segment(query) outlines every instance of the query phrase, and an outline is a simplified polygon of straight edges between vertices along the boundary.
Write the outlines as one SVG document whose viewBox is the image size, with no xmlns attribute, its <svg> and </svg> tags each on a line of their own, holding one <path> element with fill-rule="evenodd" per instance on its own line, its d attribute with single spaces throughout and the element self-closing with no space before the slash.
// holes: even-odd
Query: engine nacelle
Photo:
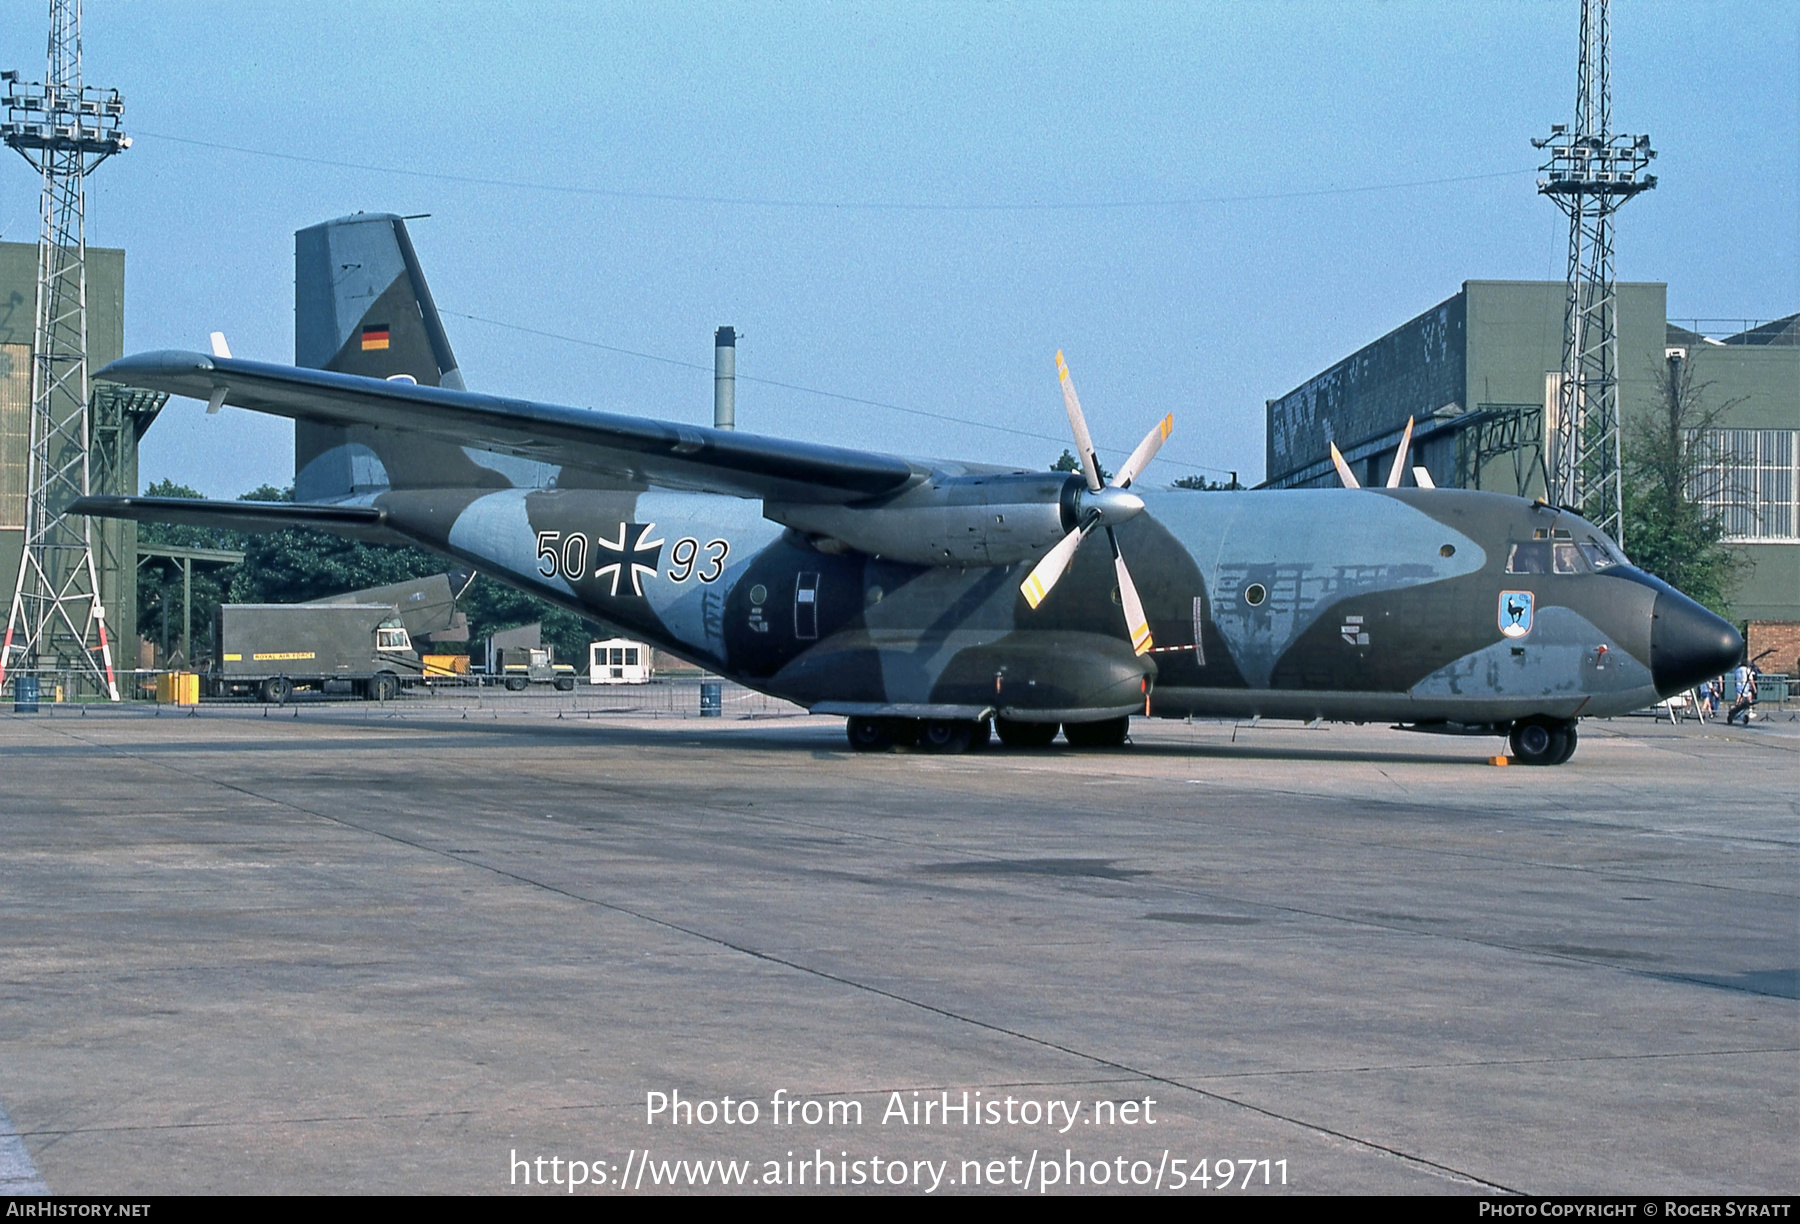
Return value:
<svg viewBox="0 0 1800 1224">
<path fill-rule="evenodd" d="M 904 563 L 927 565 L 1009 565 L 1038 559 L 1077 525 L 1083 482 L 1080 475 L 1050 472 L 952 476 L 937 475 L 890 497 L 847 505 L 764 502 L 765 518 L 875 556 Z"/>
</svg>

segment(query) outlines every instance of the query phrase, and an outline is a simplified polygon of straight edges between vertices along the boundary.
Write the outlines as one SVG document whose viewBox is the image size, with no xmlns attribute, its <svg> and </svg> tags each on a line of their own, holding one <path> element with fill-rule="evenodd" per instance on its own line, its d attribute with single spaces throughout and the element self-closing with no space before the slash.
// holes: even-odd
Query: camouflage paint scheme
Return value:
<svg viewBox="0 0 1800 1224">
<path fill-rule="evenodd" d="M 1523 718 L 1562 720 L 1632 711 L 1730 665 L 1736 631 L 1623 559 L 1595 528 L 1566 511 L 1495 494 L 1458 490 L 1136 491 L 1147 509 L 1117 529 L 1154 633 L 1155 649 L 1133 654 L 1107 549 L 1087 546 L 1040 608 L 1029 609 L 1019 585 L 1047 545 L 1003 563 L 900 561 L 770 519 L 817 517 L 817 504 L 879 516 L 896 497 L 925 498 L 946 532 L 1000 533 L 1007 509 L 1052 540 L 1071 527 L 1081 478 L 877 456 L 467 394 L 400 218 L 360 213 L 297 234 L 297 357 L 302 370 L 181 353 L 148 353 L 113 364 L 102 376 L 203 399 L 223 384 L 232 403 L 297 419 L 297 496 L 345 534 L 416 542 L 751 687 L 826 714 L 1084 723 L 1132 714 L 1257 716 L 1506 726 Z M 1547 551 L 1551 540 L 1591 546 L 1569 572 L 1506 573 L 1515 544 Z M 203 507 L 157 507 L 148 499 L 92 499 L 94 512 L 195 522 Z M 1522 634 L 1501 632 L 1507 594 L 1530 593 Z M 309 507 L 268 507 L 265 526 L 286 526 Z M 216 521 L 242 527 L 245 506 L 216 504 Z M 377 323 L 387 347 L 371 347 L 363 331 Z"/>
<path fill-rule="evenodd" d="M 492 491 L 399 490 L 377 495 L 391 530 L 754 688 L 827 712 L 873 712 L 873 707 L 928 707 L 940 716 L 987 709 L 1020 722 L 1095 719 L 1146 710 L 1155 715 L 1219 714 L 1487 723 L 1544 713 L 1560 718 L 1628 712 L 1658 699 L 1649 664 L 1653 586 L 1612 573 L 1505 575 L 1509 545 L 1551 525 L 1599 535 L 1577 519 L 1496 495 L 1451 491 L 1269 491 L 1243 495 L 1172 492 L 1146 495 L 1147 512 L 1120 528 L 1158 648 L 1134 657 L 1114 595 L 1113 565 L 1102 549 L 1084 549 L 1057 591 L 1033 612 L 1018 591 L 1029 565 L 962 567 L 899 564 L 854 552 L 822 551 L 802 534 L 764 519 L 756 502 L 707 495 L 518 487 Z M 1499 630 L 1499 592 L 1535 588 L 1536 616 L 1530 635 L 1508 639 Z M 634 581 L 595 572 L 613 564 L 643 567 Z M 1255 608 L 1243 596 L 1254 582 L 1268 592 Z M 1361 633 L 1342 633 L 1348 617 L 1360 617 Z M 1194 602 L 1202 605 L 1196 651 Z"/>
</svg>

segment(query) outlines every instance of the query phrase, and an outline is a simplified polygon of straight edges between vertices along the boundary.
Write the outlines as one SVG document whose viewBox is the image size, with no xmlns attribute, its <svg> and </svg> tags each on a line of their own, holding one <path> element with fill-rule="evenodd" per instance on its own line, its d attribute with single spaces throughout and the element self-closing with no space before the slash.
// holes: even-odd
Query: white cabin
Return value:
<svg viewBox="0 0 1800 1224">
<path fill-rule="evenodd" d="M 647 643 L 621 638 L 615 638 L 590 643 L 590 684 L 597 685 L 637 684 L 649 682 L 652 674 L 651 661 L 651 648 Z"/>
</svg>

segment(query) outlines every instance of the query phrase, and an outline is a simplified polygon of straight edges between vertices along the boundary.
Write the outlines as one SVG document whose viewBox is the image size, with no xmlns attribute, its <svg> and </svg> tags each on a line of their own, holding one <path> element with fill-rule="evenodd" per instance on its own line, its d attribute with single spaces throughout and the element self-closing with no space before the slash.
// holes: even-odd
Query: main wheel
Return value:
<svg viewBox="0 0 1800 1224">
<path fill-rule="evenodd" d="M 573 692 L 576 686 L 576 680 L 572 677 L 563 676 L 565 677 L 558 677 L 554 682 L 555 689 L 560 692 Z"/>
<path fill-rule="evenodd" d="M 847 720 L 846 730 L 847 738 L 853 750 L 863 752 L 887 750 L 893 746 L 893 738 L 884 720 L 869 717 L 855 716 Z"/>
<path fill-rule="evenodd" d="M 1097 748 L 1118 747 L 1124 744 L 1129 732 L 1130 715 L 1123 715 L 1116 718 L 1095 722 L 1064 724 L 1063 731 L 1065 738 L 1072 748 Z"/>
<path fill-rule="evenodd" d="M 262 682 L 260 692 L 261 700 L 266 703 L 281 705 L 287 701 L 293 692 L 293 686 L 286 677 L 271 677 Z"/>
<path fill-rule="evenodd" d="M 1001 742 L 1009 748 L 1045 748 L 1053 742 L 1058 731 L 1058 723 L 1023 722 L 996 718 L 994 725 Z"/>
<path fill-rule="evenodd" d="M 950 754 L 958 754 L 968 751 L 973 737 L 975 724 L 968 720 L 928 719 L 923 722 L 918 739 L 918 746 L 925 751 Z"/>
<path fill-rule="evenodd" d="M 504 686 L 507 691 L 514 692 L 524 691 L 528 686 L 528 680 L 518 677 L 509 677 L 504 680 Z"/>
<path fill-rule="evenodd" d="M 1572 726 L 1567 722 L 1542 716 L 1535 716 L 1515 723 L 1509 737 L 1509 743 L 1515 759 L 1522 764 L 1535 765 L 1554 765 L 1564 762 L 1573 752 Z"/>
<path fill-rule="evenodd" d="M 381 673 L 371 678 L 367 683 L 366 691 L 368 699 L 379 702 L 391 701 L 398 695 L 399 689 L 398 677 L 388 673 Z"/>
</svg>

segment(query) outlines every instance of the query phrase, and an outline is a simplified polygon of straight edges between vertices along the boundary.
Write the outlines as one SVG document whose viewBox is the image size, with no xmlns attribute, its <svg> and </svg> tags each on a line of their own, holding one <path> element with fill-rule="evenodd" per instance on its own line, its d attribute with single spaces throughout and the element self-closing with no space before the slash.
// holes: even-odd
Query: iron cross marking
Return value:
<svg viewBox="0 0 1800 1224">
<path fill-rule="evenodd" d="M 610 597 L 618 597 L 621 575 L 628 571 L 634 596 L 640 597 L 644 594 L 641 583 L 643 576 L 657 574 L 664 539 L 648 539 L 654 529 L 655 524 L 620 523 L 617 540 L 608 540 L 596 531 L 595 540 L 597 547 L 620 555 L 618 560 L 602 565 L 594 571 L 594 578 L 611 577 Z"/>
</svg>

